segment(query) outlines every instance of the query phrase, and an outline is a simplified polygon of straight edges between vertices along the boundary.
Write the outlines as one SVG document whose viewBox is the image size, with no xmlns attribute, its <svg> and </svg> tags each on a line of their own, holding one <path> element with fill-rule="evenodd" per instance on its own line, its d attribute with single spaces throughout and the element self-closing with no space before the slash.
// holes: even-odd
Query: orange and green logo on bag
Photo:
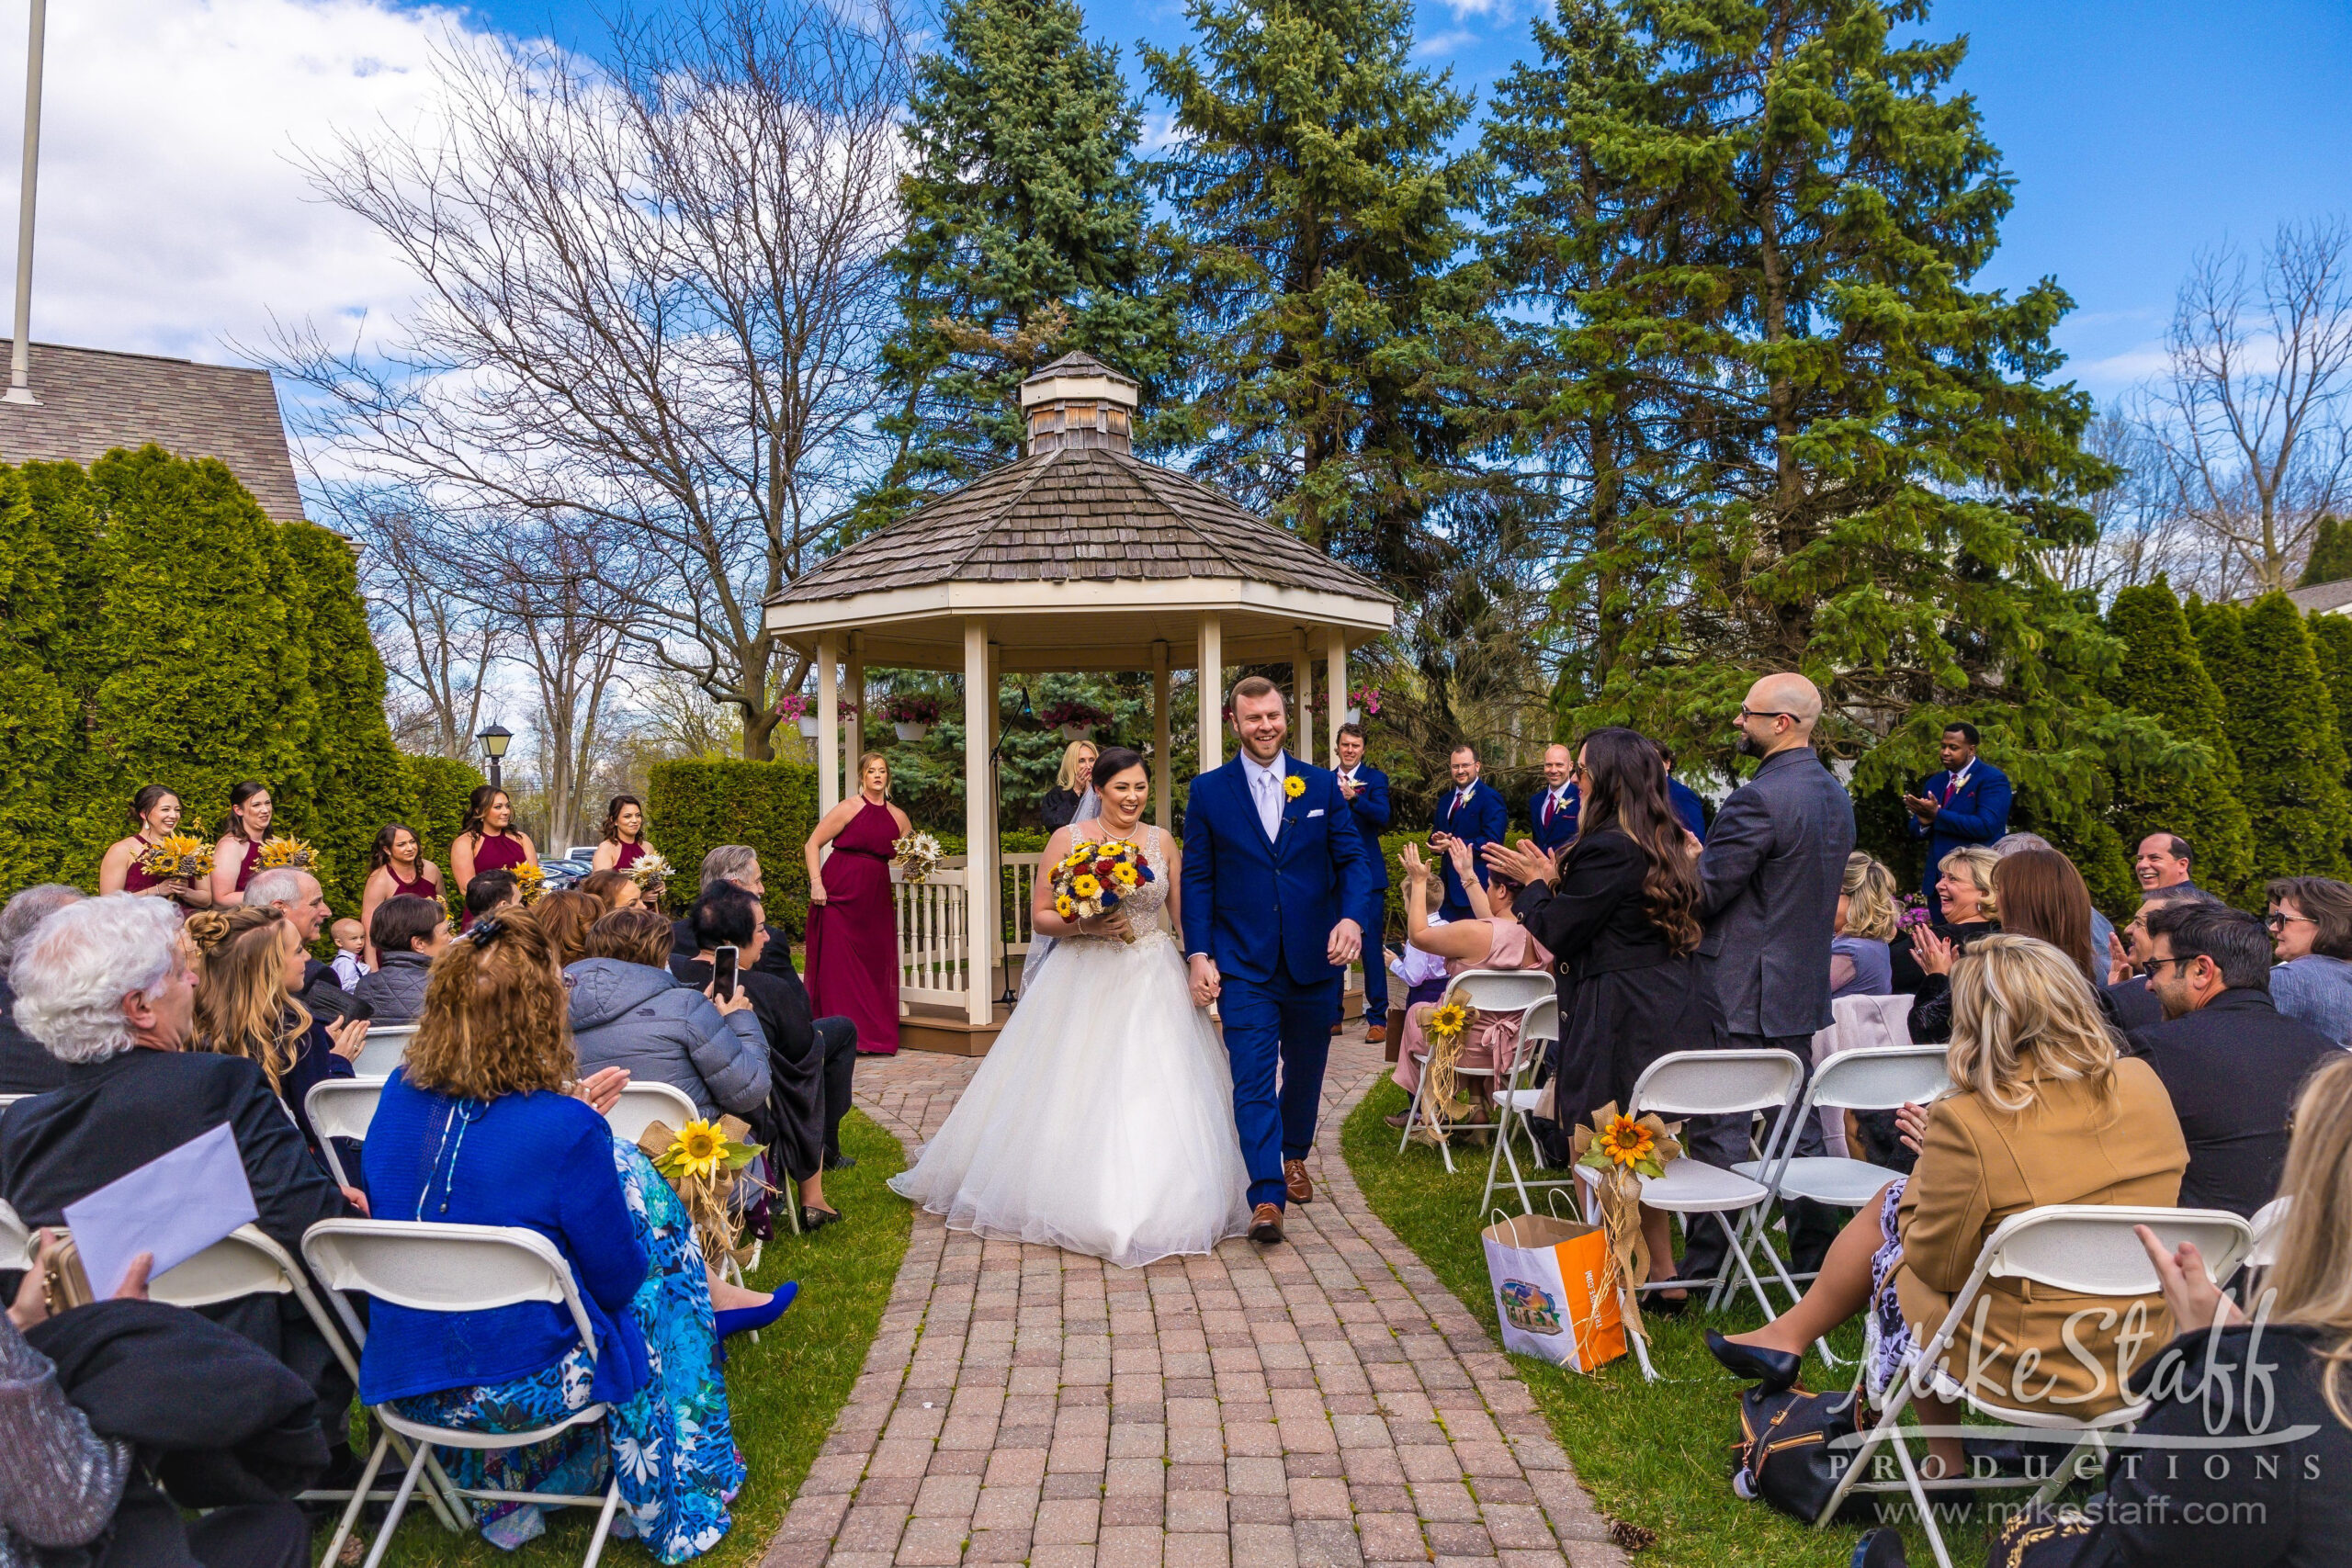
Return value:
<svg viewBox="0 0 2352 1568">
<path fill-rule="evenodd" d="M 1561 1333 L 1562 1322 L 1559 1305 L 1548 1292 L 1531 1281 L 1506 1279 L 1498 1287 L 1498 1295 L 1503 1315 L 1510 1325 L 1531 1333 L 1554 1334 Z"/>
</svg>

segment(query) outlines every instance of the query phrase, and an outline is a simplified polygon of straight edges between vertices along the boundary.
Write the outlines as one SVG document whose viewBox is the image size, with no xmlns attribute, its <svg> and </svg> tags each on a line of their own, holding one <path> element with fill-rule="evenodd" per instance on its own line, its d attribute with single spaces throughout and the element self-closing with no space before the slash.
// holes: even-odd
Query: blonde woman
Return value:
<svg viewBox="0 0 2352 1568">
<path fill-rule="evenodd" d="M 1794 1382 L 1805 1348 L 1858 1314 L 1865 1315 L 1868 1387 L 1880 1404 L 1943 1319 L 1987 1237 L 2005 1219 L 2033 1207 L 2066 1203 L 2174 1206 L 2188 1155 L 2165 1088 L 2144 1061 L 2120 1057 L 2089 981 L 2070 956 L 2041 940 L 1998 932 L 1983 938 L 1956 961 L 1951 978 L 1955 1019 L 1946 1067 L 1958 1091 L 1926 1107 L 1906 1106 L 1897 1114 L 1904 1142 L 1918 1152 L 1915 1172 L 1888 1184 L 1840 1233 L 1805 1297 L 1779 1320 L 1740 1336 L 1708 1335 L 1709 1348 L 1728 1370 L 1778 1390 Z M 1947 1354 L 1944 1371 L 1997 1404 L 2092 1416 L 2129 1403 L 2116 1369 L 2131 1348 L 2119 1344 L 2117 1303 L 2037 1288 L 2032 1293 L 1991 1291 Z M 1958 1438 L 1932 1438 L 1926 1475 L 1951 1479 L 1964 1472 Z M 1928 1427 L 1957 1426 L 1958 1406 L 1921 1396 L 1919 1416 Z M 2149 1299 L 2147 1325 L 2163 1337 L 2162 1303 Z"/>
<path fill-rule="evenodd" d="M 1890 948 L 1898 928 L 1895 879 L 1889 869 L 1866 852 L 1855 852 L 1849 856 L 1835 912 L 1830 970 L 1833 1000 L 1844 996 L 1883 996 L 1894 993 Z"/>
<path fill-rule="evenodd" d="M 1070 824 L 1089 783 L 1100 752 L 1091 741 L 1078 739 L 1067 747 L 1057 775 L 1056 787 L 1045 795 L 1040 804 L 1040 819 L 1048 833 Z"/>
<path fill-rule="evenodd" d="M 299 928 L 274 905 L 198 911 L 188 920 L 187 931 L 201 957 L 195 998 L 192 1048 L 254 1060 L 291 1115 L 315 1157 L 320 1148 L 303 1101 L 311 1087 L 327 1078 L 350 1077 L 368 1027 L 366 1020 L 351 1019 L 322 1024 L 295 998 L 304 984 L 307 955 Z"/>
<path fill-rule="evenodd" d="M 1932 924 L 1907 926 L 1889 945 L 1894 993 L 1921 996 L 1929 975 L 1936 973 L 1931 955 L 1939 942 L 1955 953 L 1996 928 L 1998 907 L 1994 888 L 1994 872 L 2000 858 L 1986 847 L 1971 845 L 1951 852 L 1939 864 L 1937 886 L 1944 919 Z"/>
</svg>

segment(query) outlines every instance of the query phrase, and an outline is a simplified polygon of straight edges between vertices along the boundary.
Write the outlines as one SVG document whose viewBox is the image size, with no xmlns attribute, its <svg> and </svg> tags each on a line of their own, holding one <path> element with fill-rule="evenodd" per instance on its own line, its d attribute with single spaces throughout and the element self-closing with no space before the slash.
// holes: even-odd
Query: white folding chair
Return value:
<svg viewBox="0 0 2352 1568">
<path fill-rule="evenodd" d="M 1764 1147 L 1776 1147 L 1804 1078 L 1804 1065 L 1791 1052 L 1769 1049 L 1723 1049 L 1669 1053 L 1653 1061 L 1636 1081 L 1625 1113 L 1636 1117 L 1653 1111 L 1665 1118 L 1740 1114 L 1770 1110 L 1775 1113 Z M 1660 1177 L 1641 1179 L 1643 1204 L 1683 1216 L 1686 1228 L 1700 1215 L 1713 1215 L 1729 1242 L 1725 1259 L 1710 1286 L 1707 1307 L 1711 1311 L 1738 1288 L 1731 1277 L 1736 1266 L 1769 1319 L 1777 1315 L 1742 1247 L 1734 1218 L 1768 1201 L 1770 1191 L 1757 1179 L 1686 1156 L 1668 1163 Z M 1660 1289 L 1665 1281 L 1652 1281 L 1644 1290 Z"/>
<path fill-rule="evenodd" d="M 8 1203 L 0 1201 L 0 1270 L 28 1270 L 37 1259 L 29 1229 Z"/>
<path fill-rule="evenodd" d="M 1560 1032 L 1556 992 L 1528 1008 L 1521 1021 L 1520 1045 L 1509 1079 L 1497 1088 L 1498 1124 L 1486 1188 L 1481 1197 L 1479 1213 L 1487 1213 L 1501 1168 L 1508 1163 L 1510 1179 L 1521 1199 L 1523 1213 L 1532 1214 L 1530 1189 L 1575 1187 L 1575 1179 L 1529 1181 L 1525 1179 L 1509 1141 L 1515 1131 L 1526 1140 L 1532 1162 L 1540 1167 L 1540 1156 L 1525 1121 L 1539 1107 L 1544 1090 L 1528 1085 L 1544 1060 L 1542 1046 L 1557 1041 Z"/>
<path fill-rule="evenodd" d="M 1519 1015 L 1523 1028 L 1525 1012 L 1545 998 L 1556 998 L 1556 982 L 1548 970 L 1473 970 L 1464 971 L 1452 978 L 1439 1006 L 1456 1000 L 1478 1013 L 1490 1017 Z M 1398 1153 L 1408 1146 L 1417 1125 L 1425 1122 L 1423 1111 L 1428 1082 L 1428 1049 L 1411 1052 L 1422 1067 L 1408 1113 Z M 1457 1077 L 1499 1077 L 1496 1068 L 1456 1066 Z M 1498 1130 L 1500 1122 L 1449 1123 L 1449 1131 Z M 1437 1144 L 1446 1172 L 1453 1173 L 1449 1137 Z"/>
<path fill-rule="evenodd" d="M 1769 1146 L 1762 1160 L 1735 1162 L 1733 1171 L 1761 1181 L 1775 1201 L 1807 1200 L 1841 1209 L 1859 1209 L 1901 1173 L 1855 1157 L 1796 1156 L 1795 1148 L 1816 1110 L 1886 1111 L 1908 1103 L 1925 1104 L 1950 1089 L 1946 1046 L 1930 1044 L 1850 1050 L 1832 1055 L 1817 1066 L 1777 1148 Z M 1770 1202 L 1748 1212 L 1740 1227 L 1743 1246 L 1766 1261 L 1794 1303 L 1802 1293 L 1795 1280 L 1813 1277 L 1813 1271 L 1790 1272 L 1771 1244 L 1767 1227 Z M 1828 1366 L 1839 1364 L 1825 1340 L 1816 1344 Z"/>
<path fill-rule="evenodd" d="M 148 1299 L 193 1310 L 256 1294 L 293 1295 L 356 1386 L 359 1374 L 356 1358 L 333 1318 L 325 1312 L 302 1270 L 284 1250 L 255 1224 L 249 1224 L 149 1281 Z M 372 1471 L 356 1491 L 307 1491 L 300 1495 L 301 1501 L 351 1501 L 355 1510 L 361 1502 L 391 1500 L 392 1493 L 371 1493 Z M 456 1513 L 444 1505 L 441 1494 L 449 1484 L 436 1467 L 426 1495 L 428 1504 L 445 1527 L 454 1532 L 462 1529 Z"/>
<path fill-rule="evenodd" d="M 0 1094 L 0 1114 L 4 1114 L 9 1107 L 21 1100 L 32 1098 L 31 1094 L 18 1093 Z"/>
<path fill-rule="evenodd" d="M 596 1353 L 595 1336 L 568 1264 L 550 1240 L 527 1228 L 363 1220 L 329 1220 L 312 1226 L 303 1238 L 303 1256 L 326 1287 L 353 1344 L 365 1344 L 365 1331 L 344 1294 L 354 1292 L 413 1310 L 453 1314 L 489 1311 L 532 1301 L 565 1305 L 592 1359 Z M 551 1426 L 514 1433 L 492 1434 L 432 1425 L 403 1416 L 386 1404 L 371 1407 L 386 1433 L 371 1453 L 360 1483 L 361 1495 L 371 1489 L 395 1436 L 409 1438 L 417 1445 L 364 1566 L 378 1568 L 435 1446 L 501 1450 L 544 1441 L 571 1427 L 604 1419 L 607 1406 L 592 1403 Z M 600 1507 L 601 1511 L 582 1568 L 594 1568 L 604 1548 L 620 1496 L 616 1475 L 602 1496 L 450 1487 L 453 1495 L 482 1501 Z M 354 1495 L 322 1562 L 336 1563 L 365 1497 Z"/>
<path fill-rule="evenodd" d="M 384 1089 L 380 1079 L 356 1077 L 322 1079 L 306 1093 L 304 1104 L 332 1176 L 339 1186 L 354 1186 L 342 1166 L 333 1140 L 342 1138 L 364 1142 Z"/>
<path fill-rule="evenodd" d="M 625 1086 L 616 1103 L 605 1114 L 616 1136 L 634 1145 L 654 1122 L 664 1122 L 673 1132 L 683 1129 L 687 1122 L 699 1119 L 699 1111 L 693 1100 L 673 1085 L 651 1080 L 640 1082 L 633 1081 Z"/>
<path fill-rule="evenodd" d="M 2105 1454 L 2105 1436 L 2135 1424 L 2150 1408 L 2145 1399 L 2087 1419 L 2041 1407 L 2021 1409 L 1997 1404 L 1942 1375 L 1939 1363 L 1962 1333 L 1988 1280 L 2015 1278 L 2064 1293 L 2116 1300 L 2154 1295 L 2160 1289 L 2156 1273 L 2133 1228 L 2148 1225 L 2169 1250 L 2184 1241 L 2196 1243 L 2216 1286 L 2226 1282 L 2252 1250 L 2252 1230 L 2243 1218 L 2222 1211 L 2075 1204 L 2044 1206 L 2011 1215 L 1986 1238 L 1966 1283 L 1870 1429 L 1854 1439 L 1853 1458 L 1815 1524 L 1817 1529 L 1830 1520 L 1850 1492 L 1908 1492 L 1940 1568 L 1952 1568 L 1928 1498 L 1928 1491 L 2033 1485 L 2034 1478 L 1970 1477 L 1926 1482 L 1920 1477 L 1899 1425 L 1914 1397 L 1925 1392 L 2003 1425 L 2073 1435 L 2074 1446 L 2040 1488 L 2033 1503 L 2043 1506 L 2056 1499 L 2086 1450 Z M 1880 1449 L 1890 1449 L 1901 1471 L 1901 1480 L 1862 1480 Z M 1863 1368 L 1851 1397 L 1860 1398 Z"/>
<path fill-rule="evenodd" d="M 354 1075 L 364 1079 L 382 1080 L 400 1066 L 407 1047 L 416 1032 L 415 1024 L 380 1025 L 371 1022 L 357 1056 L 353 1060 Z"/>
<path fill-rule="evenodd" d="M 2251 1248 L 2245 1262 L 2250 1269 L 2267 1269 L 2275 1265 L 2291 1201 L 2290 1197 L 2280 1196 L 2257 1209 L 2249 1222 L 2252 1237 Z"/>
</svg>

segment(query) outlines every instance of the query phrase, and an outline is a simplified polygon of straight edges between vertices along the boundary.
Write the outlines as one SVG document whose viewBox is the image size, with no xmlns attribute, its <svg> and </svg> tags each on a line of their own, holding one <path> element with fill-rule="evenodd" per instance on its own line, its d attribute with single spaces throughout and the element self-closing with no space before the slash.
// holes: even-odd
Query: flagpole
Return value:
<svg viewBox="0 0 2352 1568">
<path fill-rule="evenodd" d="M 29 347 L 33 245 L 45 35 L 46 0 L 29 0 L 29 25 L 13 335 L 9 388 L 0 400 L 22 405 L 38 402 L 29 387 Z"/>
</svg>

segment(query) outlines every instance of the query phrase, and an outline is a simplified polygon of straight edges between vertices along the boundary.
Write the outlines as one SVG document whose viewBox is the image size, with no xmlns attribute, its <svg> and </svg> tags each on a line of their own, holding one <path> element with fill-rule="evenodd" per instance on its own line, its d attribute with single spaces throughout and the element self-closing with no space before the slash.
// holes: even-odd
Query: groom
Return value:
<svg viewBox="0 0 2352 1568">
<path fill-rule="evenodd" d="M 1280 690 L 1264 677 L 1250 677 L 1232 689 L 1231 710 L 1241 753 L 1233 761 L 1192 781 L 1183 840 L 1182 916 L 1193 998 L 1198 1006 L 1218 1001 L 1233 1075 L 1236 1123 L 1250 1177 L 1250 1239 L 1262 1244 L 1282 1242 L 1284 1201 L 1310 1201 L 1314 1192 L 1303 1161 L 1312 1145 L 1330 1032 L 1345 967 L 1361 951 L 1361 929 L 1341 912 L 1364 908 L 1374 897 L 1374 866 L 1333 773 L 1283 754 L 1287 716 Z"/>
</svg>

